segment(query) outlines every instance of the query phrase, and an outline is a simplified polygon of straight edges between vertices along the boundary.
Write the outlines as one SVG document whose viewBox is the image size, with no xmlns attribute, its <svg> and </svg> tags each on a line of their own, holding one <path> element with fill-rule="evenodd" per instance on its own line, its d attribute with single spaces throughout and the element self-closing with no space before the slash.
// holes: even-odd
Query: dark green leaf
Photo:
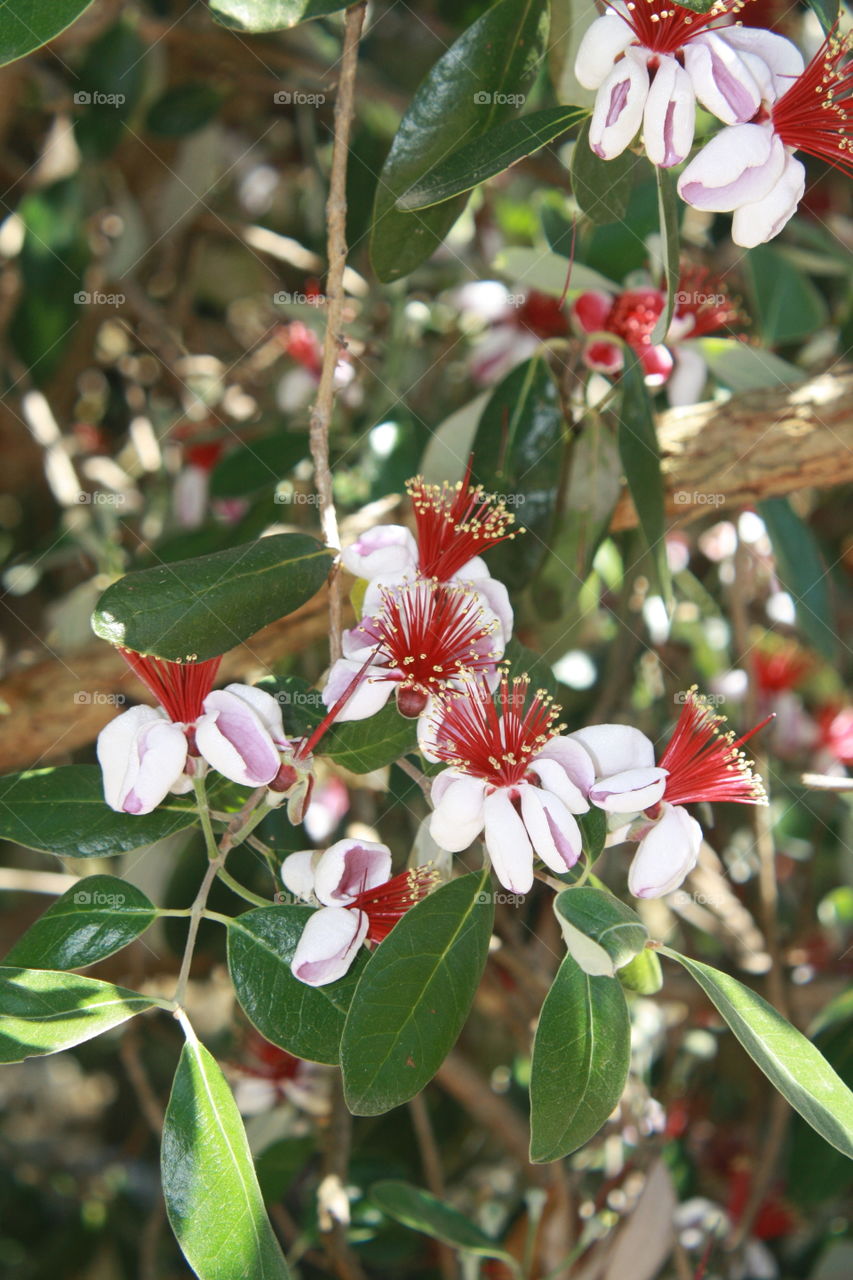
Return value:
<svg viewBox="0 0 853 1280">
<path fill-rule="evenodd" d="M 817 16 L 824 33 L 828 33 L 838 20 L 839 8 L 839 0 L 807 0 L 810 6 Z"/>
<path fill-rule="evenodd" d="M 594 863 L 603 851 L 607 835 L 607 817 L 603 810 L 592 805 L 587 813 L 579 815 L 577 820 L 581 829 L 583 849 L 590 863 Z"/>
<path fill-rule="evenodd" d="M 519 119 L 508 120 L 455 150 L 436 164 L 397 199 L 395 207 L 403 212 L 435 205 L 474 188 L 554 140 L 588 116 L 586 109 L 572 107 L 559 107 L 539 110 Z"/>
<path fill-rule="evenodd" d="M 84 154 L 99 158 L 108 155 L 121 140 L 126 120 L 131 116 L 142 90 L 147 49 L 132 22 L 120 20 L 102 34 L 88 49 L 77 78 L 74 101 L 78 115 L 75 126 L 75 135 Z"/>
<path fill-rule="evenodd" d="M 662 343 L 668 334 L 674 311 L 680 275 L 679 220 L 679 209 L 674 180 L 669 170 L 656 166 L 655 171 L 657 183 L 661 241 L 661 251 L 666 291 L 666 304 L 656 323 L 650 338 L 652 344 Z"/>
<path fill-rule="evenodd" d="M 381 1212 L 408 1227 L 460 1250 L 479 1256 L 501 1259 L 517 1274 L 518 1266 L 514 1258 L 461 1213 L 433 1195 L 402 1181 L 388 1180 L 374 1183 L 370 1190 L 370 1200 Z"/>
<path fill-rule="evenodd" d="M 286 1138 L 271 1143 L 256 1157 L 255 1164 L 258 1181 L 266 1204 L 279 1202 L 291 1188 L 300 1172 L 316 1156 L 316 1144 L 311 1136 Z"/>
<path fill-rule="evenodd" d="M 791 1130 L 787 1185 L 793 1203 L 810 1206 L 845 1195 L 853 1179 L 853 1164 L 836 1149 L 827 1145 L 805 1121 L 796 1115 Z M 814 1043 L 848 1087 L 853 1087 L 853 988 L 831 1002 L 818 1018 L 819 1026 L 814 1032 Z"/>
<path fill-rule="evenodd" d="M 292 975 L 290 963 L 306 923 L 313 913 L 313 908 L 297 905 L 282 905 L 244 912 L 228 926 L 228 965 L 238 1001 L 249 1019 L 266 1039 L 300 1058 L 331 1064 L 337 1064 L 345 1016 L 359 977 L 367 961 L 367 952 L 363 952 L 345 977 L 337 982 L 317 988 L 306 985 Z"/>
<path fill-rule="evenodd" d="M 668 604 L 671 600 L 671 582 L 664 537 L 665 530 L 664 489 L 654 417 L 640 362 L 626 353 L 626 364 L 622 374 L 618 435 L 619 451 L 628 487 L 635 505 L 655 576 L 657 589 Z"/>
<path fill-rule="evenodd" d="M 632 960 L 618 971 L 616 976 L 623 987 L 641 995 L 653 995 L 662 989 L 663 977 L 658 956 L 654 950 L 647 949 L 642 951 Z"/>
<path fill-rule="evenodd" d="M 386 283 L 412 272 L 439 245 L 465 206 L 465 195 L 420 212 L 400 212 L 395 206 L 398 199 L 427 176 L 433 167 L 459 146 L 470 142 L 512 116 L 536 74 L 547 34 L 548 21 L 546 0 L 498 0 L 451 46 L 422 82 L 400 124 L 378 182 L 371 241 L 371 260 L 379 279 Z"/>
<path fill-rule="evenodd" d="M 305 432 L 293 433 L 281 430 L 243 445 L 226 455 L 215 468 L 211 476 L 211 497 L 222 498 L 247 496 L 273 486 L 290 473 L 297 464 L 309 454 L 308 436 Z"/>
<path fill-rule="evenodd" d="M 447 882 L 406 913 L 372 956 L 352 999 L 341 1044 L 341 1060 L 347 1104 L 355 1115 L 378 1115 L 409 1100 L 430 1081 L 456 1040 L 466 1019 L 487 958 L 494 914 L 489 873 L 488 869 Z"/>
<path fill-rule="evenodd" d="M 473 445 L 474 476 L 487 490 L 499 493 L 526 532 L 490 552 L 488 561 L 493 574 L 517 590 L 525 586 L 548 554 L 560 483 L 565 440 L 564 421 L 559 391 L 544 358 L 537 356 L 515 367 L 494 390 L 481 415 Z"/>
<path fill-rule="evenodd" d="M 554 547 L 554 555 L 564 579 L 568 570 L 567 592 L 575 598 L 579 588 L 589 575 L 597 551 L 609 530 L 612 516 L 621 493 L 621 471 L 616 432 L 611 420 L 591 411 L 586 414 L 580 430 L 575 433 L 569 446 L 569 462 L 568 479 Z"/>
<path fill-rule="evenodd" d="M 14 4 L 6 3 L 0 6 L 0 66 L 9 63 L 38 48 L 59 34 L 79 17 L 89 6 L 92 0 L 15 0 Z"/>
<path fill-rule="evenodd" d="M 151 105 L 146 116 L 146 129 L 163 137 L 182 137 L 203 127 L 216 115 L 222 100 L 216 89 L 203 82 L 188 82 L 170 88 Z"/>
<path fill-rule="evenodd" d="M 531 1108 L 531 1160 L 538 1163 L 559 1159 L 580 1147 L 598 1132 L 620 1099 L 627 1077 L 630 1058 L 630 1024 L 624 994 L 616 978 L 586 975 L 569 954 L 565 957 L 543 1005 L 533 1047 L 530 1088 Z"/>
<path fill-rule="evenodd" d="M 789 1023 L 761 996 L 727 974 L 666 948 L 661 952 L 681 964 L 703 989 L 737 1038 L 759 1067 L 795 1110 L 828 1142 L 853 1159 L 853 1094 L 814 1045 Z"/>
<path fill-rule="evenodd" d="M 648 938 L 648 931 L 636 913 L 612 894 L 604 890 L 589 886 L 580 886 L 567 889 L 556 896 L 554 905 L 569 951 L 586 973 L 613 976 L 616 970 L 628 963 L 644 948 Z M 591 958 L 598 962 L 594 968 L 586 964 L 584 958 L 590 950 L 583 945 L 590 939 L 604 956 Z"/>
<path fill-rule="evenodd" d="M 175 661 L 199 661 L 220 655 L 271 622 L 295 611 L 318 591 L 327 578 L 333 553 L 305 534 L 279 534 L 201 557 L 130 573 L 113 584 L 103 593 L 93 616 L 93 629 L 101 638 L 136 651 Z"/>
<path fill-rule="evenodd" d="M 632 190 L 636 165 L 644 165 L 644 160 L 628 150 L 611 160 L 602 160 L 589 146 L 589 122 L 585 122 L 573 150 L 571 172 L 572 192 L 582 213 L 598 225 L 621 221 L 626 213 Z"/>
<path fill-rule="evenodd" d="M 216 1061 L 194 1037 L 183 1048 L 166 1113 L 161 1150 L 162 1187 L 169 1219 L 186 1259 L 200 1280 L 289 1280 L 289 1272 L 265 1211 L 243 1124 L 232 1093 Z"/>
<path fill-rule="evenodd" d="M 226 26 L 247 32 L 263 32 L 287 29 L 305 21 L 334 13 L 348 7 L 339 0 L 209 0 L 211 11 L 216 20 Z"/>
<path fill-rule="evenodd" d="M 15 967 L 0 967 L 0 1063 L 19 1062 L 28 1057 L 54 1053 L 89 1040 L 153 1005 L 150 998 L 111 984 L 75 974 Z"/>
<path fill-rule="evenodd" d="M 123 948 L 144 932 L 157 917 L 157 910 L 141 890 L 121 879 L 107 875 L 95 875 L 81 880 L 64 894 L 34 923 L 11 949 L 3 963 L 41 969 L 75 969 L 91 964 Z"/>
<path fill-rule="evenodd" d="M 72 765 L 7 775 L 0 780 L 0 837 L 28 847 L 68 857 L 97 857 L 129 852 L 163 839 L 197 823 L 198 819 L 192 802 L 186 797 L 169 796 L 163 804 L 148 815 L 132 815 L 114 812 L 104 801 L 100 767 L 87 765 Z"/>
<path fill-rule="evenodd" d="M 513 636 L 506 648 L 504 659 L 510 677 L 529 675 L 531 692 L 541 688 L 554 699 L 557 695 L 557 681 L 550 663 L 546 658 L 523 645 L 517 638 Z"/>
<path fill-rule="evenodd" d="M 760 327 L 762 340 L 769 346 L 782 345 L 807 339 L 827 323 L 828 316 L 827 305 L 813 283 L 779 251 L 767 245 L 761 245 L 747 252 L 747 265 L 753 299 L 753 312 Z"/>
<path fill-rule="evenodd" d="M 766 525 L 776 561 L 776 570 L 782 585 L 794 600 L 798 624 L 811 643 L 830 661 L 836 656 L 837 642 L 830 600 L 828 575 L 816 539 L 810 528 L 794 511 L 787 497 L 772 497 L 757 504 L 759 513 Z"/>
</svg>

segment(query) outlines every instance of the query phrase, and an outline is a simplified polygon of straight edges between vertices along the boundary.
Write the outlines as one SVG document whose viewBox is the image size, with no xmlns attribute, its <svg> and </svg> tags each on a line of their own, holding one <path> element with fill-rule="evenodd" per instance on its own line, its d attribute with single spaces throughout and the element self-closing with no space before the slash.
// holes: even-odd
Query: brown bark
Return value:
<svg viewBox="0 0 853 1280">
<path fill-rule="evenodd" d="M 657 424 L 667 496 L 666 511 L 671 522 L 679 525 L 703 515 L 812 487 L 819 488 L 853 482 L 853 370 L 849 366 L 820 375 L 791 389 L 785 387 L 756 390 L 735 396 L 723 404 L 705 403 L 668 411 L 658 416 Z M 626 491 L 620 499 L 611 524 L 614 531 L 634 527 L 638 521 L 634 505 Z"/>
</svg>

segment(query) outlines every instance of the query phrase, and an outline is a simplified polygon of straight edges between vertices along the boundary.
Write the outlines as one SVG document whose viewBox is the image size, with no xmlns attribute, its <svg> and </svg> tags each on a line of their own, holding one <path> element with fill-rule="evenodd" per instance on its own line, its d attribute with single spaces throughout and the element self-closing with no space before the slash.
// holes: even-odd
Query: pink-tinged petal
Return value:
<svg viewBox="0 0 853 1280">
<path fill-rule="evenodd" d="M 746 64 L 735 49 L 713 30 L 697 35 L 684 48 L 685 70 L 693 85 L 697 99 L 714 115 L 728 125 L 744 123 L 753 117 L 761 103 L 761 91 Z"/>
<path fill-rule="evenodd" d="M 587 344 L 583 351 L 582 356 L 584 362 L 591 370 L 611 377 L 621 372 L 624 366 L 624 351 L 618 344 L 601 340 L 597 340 Z"/>
<path fill-rule="evenodd" d="M 590 755 L 580 742 L 570 737 L 560 735 L 550 739 L 535 757 L 535 762 L 545 759 L 556 761 L 562 768 L 571 782 L 575 785 L 582 795 L 586 796 L 595 779 L 595 767 Z"/>
<path fill-rule="evenodd" d="M 378 615 L 383 611 L 386 593 L 393 591 L 417 580 L 417 573 L 416 568 L 409 568 L 396 573 L 386 573 L 378 576 L 368 581 L 362 604 L 362 620 Z"/>
<path fill-rule="evenodd" d="M 654 747 L 650 739 L 635 727 L 618 724 L 603 724 L 586 727 L 569 735 L 569 739 L 579 743 L 591 757 L 597 778 L 633 769 L 655 767 Z"/>
<path fill-rule="evenodd" d="M 631 28 L 617 15 L 609 13 L 596 19 L 585 33 L 578 48 L 575 65 L 575 76 L 582 87 L 591 90 L 598 89 L 612 71 L 615 61 L 624 51 L 634 38 Z"/>
<path fill-rule="evenodd" d="M 697 403 L 701 400 L 708 377 L 706 362 L 700 352 L 694 347 L 684 344 L 677 347 L 675 351 L 675 367 L 666 385 L 666 393 L 669 404 L 674 407 Z"/>
<path fill-rule="evenodd" d="M 500 625 L 500 630 L 495 632 L 490 638 L 489 649 L 499 651 L 500 657 L 513 634 L 514 615 L 507 589 L 503 583 L 490 576 L 471 578 L 463 576 L 465 570 L 454 576 L 454 580 L 469 586 L 476 591 L 484 608 L 490 610 Z"/>
<path fill-rule="evenodd" d="M 482 832 L 484 821 L 484 801 L 485 785 L 482 780 L 459 774 L 450 769 L 444 771 L 435 778 L 432 787 L 432 799 L 434 810 L 430 820 L 430 834 L 440 847 L 450 853 L 460 852 L 468 847 Z"/>
<path fill-rule="evenodd" d="M 805 191 L 806 173 L 804 167 L 800 161 L 789 155 L 782 176 L 771 190 L 762 200 L 743 206 L 734 212 L 732 227 L 732 239 L 740 246 L 750 248 L 774 238 L 782 229 L 794 214 Z"/>
<path fill-rule="evenodd" d="M 719 38 L 738 52 L 760 58 L 770 71 L 776 98 L 784 94 L 798 76 L 803 72 L 805 64 L 802 54 L 792 41 L 783 36 L 761 28 L 733 25 L 717 32 Z M 752 62 L 747 63 L 752 69 Z"/>
<path fill-rule="evenodd" d="M 308 920 L 295 950 L 291 964 L 291 969 L 295 977 L 308 985 L 318 987 L 338 980 L 347 972 L 366 936 L 369 925 L 368 915 L 359 910 L 336 907 L 324 907 L 312 914 Z"/>
<path fill-rule="evenodd" d="M 411 532 L 402 525 L 379 525 L 362 534 L 360 538 L 342 551 L 341 558 L 344 567 L 355 576 L 364 579 L 371 579 L 381 574 L 397 573 L 413 567 L 417 564 L 417 544 Z"/>
<path fill-rule="evenodd" d="M 533 786 L 524 786 L 521 792 L 521 804 L 522 818 L 536 855 L 555 873 L 561 874 L 575 865 L 581 853 L 582 845 L 579 827 L 574 817 L 558 798 Z"/>
<path fill-rule="evenodd" d="M 280 746 L 287 747 L 292 744 L 285 735 L 283 726 L 281 704 L 277 699 L 262 689 L 243 684 L 233 683 L 226 686 L 224 692 L 232 693 L 250 706 L 256 713 L 274 741 Z"/>
<path fill-rule="evenodd" d="M 102 770 L 105 800 L 114 811 L 141 814 L 150 813 L 179 781 L 183 773 L 187 758 L 187 741 L 183 730 L 171 722 L 161 710 L 146 706 L 137 706 L 123 713 L 110 722 L 99 734 L 97 744 L 97 757 Z"/>
<path fill-rule="evenodd" d="M 337 842 L 321 854 L 314 867 L 314 894 L 324 906 L 346 906 L 361 893 L 385 883 L 391 877 L 391 851 L 384 845 L 364 840 L 346 838 Z"/>
<path fill-rule="evenodd" d="M 189 464 L 184 467 L 176 479 L 172 495 L 173 510 L 178 524 L 182 529 L 196 529 L 203 521 L 208 509 L 210 474 L 209 469 Z"/>
<path fill-rule="evenodd" d="M 668 771 L 657 767 L 644 767 L 627 770 L 602 778 L 591 789 L 589 795 L 592 802 L 609 813 L 630 813 L 639 812 L 657 803 L 663 796 Z"/>
<path fill-rule="evenodd" d="M 646 100 L 643 122 L 643 142 L 646 153 L 653 164 L 663 167 L 670 167 L 683 161 L 689 153 L 693 142 L 696 112 L 696 100 L 690 78 L 674 57 L 661 57 Z"/>
<path fill-rule="evenodd" d="M 613 296 L 603 291 L 588 291 L 578 296 L 571 307 L 571 317 L 582 332 L 591 333 L 600 331 L 604 328 L 613 304 Z"/>
<path fill-rule="evenodd" d="M 385 705 L 397 684 L 385 678 L 383 668 L 369 667 L 360 683 L 336 716 L 336 722 L 345 722 L 368 718 L 378 713 Z M 331 708 L 344 693 L 363 664 L 347 658 L 340 658 L 333 664 L 321 696 L 325 705 Z"/>
<path fill-rule="evenodd" d="M 314 890 L 315 866 L 321 855 L 319 850 L 306 850 L 292 853 L 285 858 L 281 868 L 281 877 L 286 889 L 297 898 L 310 903 L 315 897 Z"/>
<path fill-rule="evenodd" d="M 589 802 L 578 787 L 570 780 L 565 771 L 556 760 L 538 756 L 531 762 L 530 771 L 540 779 L 543 789 L 558 798 L 568 811 L 574 813 L 586 813 L 589 809 Z"/>
<path fill-rule="evenodd" d="M 208 695 L 203 702 L 204 713 L 196 723 L 195 737 L 197 749 L 211 767 L 238 784 L 254 787 L 270 782 L 277 774 L 281 763 L 280 754 L 270 733 L 250 702 L 239 695 L 225 690 L 217 690 Z"/>
<path fill-rule="evenodd" d="M 679 806 L 665 805 L 662 816 L 640 842 L 629 871 L 628 886 L 632 895 L 639 898 L 659 897 L 676 889 L 697 863 L 702 841 L 702 832 L 698 822 Z"/>
<path fill-rule="evenodd" d="M 345 630 L 342 634 L 342 653 L 344 657 L 350 659 L 359 666 L 363 664 L 379 641 L 379 637 L 375 630 L 374 617 L 365 615 L 356 627 Z"/>
<path fill-rule="evenodd" d="M 511 893 L 526 894 L 533 885 L 533 849 L 524 824 L 510 799 L 506 789 L 498 789 L 486 798 L 483 806 L 486 847 L 494 870 L 501 884 Z"/>
<path fill-rule="evenodd" d="M 721 129 L 687 166 L 678 181 L 678 193 L 685 202 L 698 209 L 717 212 L 731 211 L 742 205 L 760 200 L 769 193 L 782 174 L 785 164 L 785 148 L 769 127 L 762 125 L 745 124 Z"/>
<path fill-rule="evenodd" d="M 666 382 L 670 375 L 674 365 L 674 359 L 667 347 L 662 345 L 644 346 L 640 351 L 640 358 L 644 372 L 646 384 L 650 386 L 661 386 Z"/>
<path fill-rule="evenodd" d="M 590 126 L 589 139 L 591 149 L 603 159 L 612 159 L 621 154 L 632 142 L 641 126 L 646 99 L 649 89 L 649 76 L 644 62 L 629 50 L 624 58 L 620 60 L 598 90 Z"/>
</svg>

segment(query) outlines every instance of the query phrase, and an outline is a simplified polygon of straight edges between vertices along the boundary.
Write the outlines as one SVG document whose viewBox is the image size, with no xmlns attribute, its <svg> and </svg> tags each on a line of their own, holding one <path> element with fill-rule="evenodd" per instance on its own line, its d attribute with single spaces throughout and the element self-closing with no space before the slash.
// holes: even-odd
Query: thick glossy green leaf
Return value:
<svg viewBox="0 0 853 1280">
<path fill-rule="evenodd" d="M 121 879 L 107 875 L 94 875 L 81 880 L 64 894 L 34 923 L 11 949 L 3 963 L 41 969 L 75 969 L 91 964 L 123 948 L 144 932 L 157 917 L 157 909 L 141 890 Z"/>
<path fill-rule="evenodd" d="M 633 359 L 625 366 L 621 381 L 622 392 L 618 416 L 618 445 L 628 487 L 635 505 L 659 592 L 668 603 L 671 599 L 671 582 L 664 537 L 665 529 L 664 486 L 660 465 L 660 457 L 653 412 L 649 395 L 645 385 L 642 367 L 638 360 Z"/>
<path fill-rule="evenodd" d="M 296 610 L 316 593 L 326 580 L 333 554 L 310 536 L 292 533 L 275 535 L 205 556 L 130 573 L 110 586 L 100 599 L 93 616 L 93 629 L 101 638 L 136 651 L 175 661 L 200 661 L 220 655 L 271 622 Z"/>
<path fill-rule="evenodd" d="M 144 995 L 91 978 L 48 970 L 3 966 L 0 973 L 0 1063 L 19 1062 L 28 1057 L 54 1053 L 84 1042 L 122 1023 L 134 1015 L 152 1007 L 153 1001 Z"/>
<path fill-rule="evenodd" d="M 583 849 L 591 864 L 602 854 L 607 836 L 607 819 L 606 814 L 595 806 L 591 806 L 587 813 L 579 815 L 577 819 L 581 830 Z"/>
<path fill-rule="evenodd" d="M 809 1125 L 798 1116 L 794 1120 L 790 1135 L 787 1184 L 793 1202 L 812 1206 L 835 1197 L 844 1196 L 853 1180 L 853 1164 L 836 1149 L 827 1145 Z M 853 987 L 834 1000 L 819 1016 L 817 1028 L 813 1028 L 814 1043 L 848 1087 L 853 1087 Z"/>
<path fill-rule="evenodd" d="M 432 206 L 470 190 L 553 141 L 587 117 L 587 111 L 577 106 L 541 109 L 522 118 L 505 121 L 481 136 L 451 152 L 446 158 L 438 162 L 396 200 L 397 210 L 406 211 Z"/>
<path fill-rule="evenodd" d="M 488 490 L 500 494 L 525 532 L 510 542 L 503 543 L 489 554 L 488 561 L 493 573 L 511 588 L 521 589 L 548 555 L 560 482 L 565 441 L 564 420 L 559 391 L 545 359 L 539 355 L 515 367 L 495 389 L 484 408 L 473 443 L 474 477 Z"/>
<path fill-rule="evenodd" d="M 828 1142 L 853 1159 L 853 1094 L 814 1045 L 787 1021 L 762 997 L 731 976 L 667 948 L 661 948 L 662 953 L 681 964 L 700 985 L 737 1038 L 759 1067 L 795 1110 Z"/>
<path fill-rule="evenodd" d="M 653 995 L 662 989 L 663 977 L 660 963 L 657 953 L 653 950 L 647 949 L 642 951 L 618 971 L 616 976 L 623 987 L 641 995 Z"/>
<path fill-rule="evenodd" d="M 146 816 L 116 813 L 104 803 L 100 767 L 87 765 L 70 765 L 8 775 L 0 779 L 0 837 L 30 848 L 69 857 L 97 857 L 129 852 L 163 839 L 197 823 L 197 815 L 189 797 L 170 796 L 154 811 Z"/>
<path fill-rule="evenodd" d="M 31 52 L 55 37 L 78 18 L 91 4 L 92 0 L 16 0 L 0 5 L 0 66 L 11 62 Z"/>
<path fill-rule="evenodd" d="M 464 194 L 422 212 L 402 212 L 395 207 L 398 199 L 426 177 L 450 152 L 484 134 L 514 114 L 536 74 L 544 48 L 548 26 L 547 5 L 544 0 L 498 0 L 451 46 L 422 82 L 400 124 L 378 181 L 371 241 L 371 259 L 378 278 L 387 283 L 411 272 L 438 247 L 464 207 Z"/>
<path fill-rule="evenodd" d="M 275 433 L 243 445 L 225 456 L 215 468 L 211 476 L 210 492 L 212 497 L 242 497 L 256 493 L 265 488 L 274 486 L 291 472 L 296 465 L 309 454 L 308 436 L 306 432 L 293 433 L 280 430 Z"/>
<path fill-rule="evenodd" d="M 561 1158 L 583 1145 L 602 1127 L 620 1099 L 627 1077 L 630 1058 L 630 1025 L 625 997 L 617 979 L 605 976 L 591 976 L 583 972 L 571 955 L 566 955 L 543 1005 L 533 1047 L 530 1088 L 531 1108 L 531 1161 L 545 1162 Z"/>
<path fill-rule="evenodd" d="M 771 386 L 793 386 L 804 380 L 806 374 L 802 370 L 763 348 L 734 339 L 707 337 L 692 343 L 683 344 L 699 350 L 717 381 L 736 393 Z"/>
<path fill-rule="evenodd" d="M 786 497 L 773 497 L 758 503 L 758 511 L 766 526 L 776 560 L 776 570 L 782 585 L 794 600 L 798 624 L 813 645 L 828 659 L 833 660 L 837 650 L 837 634 L 834 626 L 829 591 L 829 578 L 816 539 L 810 528 L 794 511 Z"/>
<path fill-rule="evenodd" d="M 152 104 L 147 113 L 145 122 L 147 130 L 164 137 L 183 137 L 203 127 L 215 116 L 222 102 L 220 94 L 211 86 L 203 82 L 186 82 L 169 89 Z"/>
<path fill-rule="evenodd" d="M 494 915 L 488 868 L 446 883 L 406 913 L 372 956 L 357 987 L 346 1020 L 340 1051 L 346 1100 L 350 1110 L 357 1115 L 378 1115 L 409 1100 L 432 1078 L 456 1040 L 465 1021 L 486 962 Z"/>
<path fill-rule="evenodd" d="M 760 329 L 762 340 L 769 346 L 797 342 L 811 337 L 828 322 L 828 310 L 825 301 L 813 283 L 779 251 L 768 245 L 761 245 L 747 252 L 747 264 L 753 300 L 753 311 Z"/>
<path fill-rule="evenodd" d="M 348 7 L 339 0 L 209 0 L 211 12 L 216 20 L 226 26 L 247 32 L 266 32 L 290 28 L 304 21 L 334 13 Z"/>
<path fill-rule="evenodd" d="M 580 430 L 573 435 L 569 447 L 568 479 L 553 551 L 565 578 L 568 569 L 567 592 L 570 598 L 577 596 L 578 589 L 590 573 L 597 550 L 608 533 L 613 512 L 621 494 L 621 471 L 615 426 L 610 419 L 589 410 L 585 416 Z"/>
<path fill-rule="evenodd" d="M 126 121 L 132 114 L 143 89 L 147 48 L 132 22 L 120 20 L 105 31 L 89 47 L 79 70 L 74 97 L 76 113 L 75 135 L 83 155 L 100 159 L 110 154 L 122 139 Z"/>
<path fill-rule="evenodd" d="M 657 186 L 661 242 L 661 252 L 666 294 L 666 303 L 649 340 L 654 344 L 663 342 L 668 334 L 674 311 L 680 275 L 679 209 L 674 178 L 669 170 L 657 166 L 655 170 Z"/>
<path fill-rule="evenodd" d="M 249 1019 L 265 1038 L 298 1057 L 328 1064 L 337 1064 L 345 1016 L 359 977 L 367 961 L 367 951 L 363 952 L 343 980 L 321 987 L 310 987 L 293 976 L 290 963 L 306 923 L 313 913 L 311 906 L 281 905 L 244 912 L 228 926 L 228 965 L 238 1001 Z"/>
<path fill-rule="evenodd" d="M 620 221 L 624 218 L 631 195 L 636 167 L 644 164 L 644 160 L 628 150 L 611 160 L 602 160 L 589 146 L 589 122 L 586 122 L 581 130 L 572 155 L 571 176 L 572 192 L 582 213 L 595 223 L 604 224 Z"/>
<path fill-rule="evenodd" d="M 554 909 L 560 922 L 569 951 L 586 973 L 613 976 L 616 970 L 628 963 L 644 948 L 648 938 L 648 931 L 636 913 L 612 894 L 604 890 L 589 886 L 577 886 L 559 893 L 554 900 Z M 601 955 L 597 956 L 586 946 L 585 942 L 592 942 Z M 585 962 L 586 957 L 595 962 L 595 968 Z"/>
<path fill-rule="evenodd" d="M 518 1273 L 517 1261 L 461 1213 L 430 1193 L 402 1181 L 388 1180 L 374 1183 L 370 1190 L 370 1201 L 383 1213 L 410 1228 L 458 1249 L 478 1256 L 501 1259 Z"/>
<path fill-rule="evenodd" d="M 199 1280 L 288 1280 L 289 1272 L 265 1211 L 244 1128 L 234 1098 L 217 1062 L 193 1036 L 183 1048 L 166 1113 L 161 1150 L 162 1185 L 168 1216 L 183 1253 Z"/>
<path fill-rule="evenodd" d="M 585 291 L 598 289 L 618 292 L 619 286 L 599 272 L 561 255 L 530 248 L 513 246 L 503 250 L 495 257 L 494 268 L 513 282 L 560 298 L 565 294 L 569 299 Z"/>
</svg>

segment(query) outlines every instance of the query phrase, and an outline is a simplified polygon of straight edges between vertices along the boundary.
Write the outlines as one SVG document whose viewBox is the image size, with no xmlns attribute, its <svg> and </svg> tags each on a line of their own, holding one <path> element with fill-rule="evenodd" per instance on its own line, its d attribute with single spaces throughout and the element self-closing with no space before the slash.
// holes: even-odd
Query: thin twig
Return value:
<svg viewBox="0 0 853 1280">
<path fill-rule="evenodd" d="M 340 1073 L 336 1073 L 332 1091 L 329 1125 L 325 1135 L 323 1165 L 325 1178 L 336 1178 L 343 1187 L 347 1185 L 352 1126 L 352 1117 L 346 1105 Z M 366 1280 L 365 1274 L 358 1259 L 350 1248 L 347 1238 L 347 1224 L 332 1216 L 329 1231 L 323 1231 L 321 1238 L 326 1252 L 335 1274 L 342 1280 Z"/>
<path fill-rule="evenodd" d="M 333 412 L 335 372 L 339 356 L 345 295 L 343 281 L 347 254 L 346 231 L 346 182 L 349 141 L 354 111 L 354 92 L 359 43 L 365 16 L 366 0 L 347 9 L 344 22 L 344 36 L 334 117 L 334 134 L 329 193 L 326 207 L 328 228 L 327 232 L 326 325 L 320 381 L 310 420 L 310 445 L 320 506 L 321 525 L 326 545 L 336 549 L 340 546 L 329 459 L 329 434 Z M 330 650 L 332 662 L 341 656 L 342 611 L 340 585 L 337 573 L 333 573 L 330 585 Z"/>
<path fill-rule="evenodd" d="M 405 757 L 401 757 L 396 762 L 397 766 L 418 785 L 427 803 L 431 805 L 431 780 L 415 765 Z"/>
<path fill-rule="evenodd" d="M 445 1199 L 445 1187 L 439 1148 L 436 1141 L 423 1093 L 419 1093 L 409 1101 L 408 1106 L 418 1146 L 425 1179 L 429 1191 L 439 1199 Z M 438 1256 L 440 1269 L 446 1280 L 455 1280 L 458 1276 L 458 1268 L 453 1250 L 446 1243 L 438 1242 Z"/>
<path fill-rule="evenodd" d="M 164 1123 L 164 1113 L 162 1105 L 152 1086 L 140 1057 L 138 1032 L 131 1025 L 122 1036 L 119 1047 L 119 1054 L 129 1080 L 134 1090 L 142 1113 L 156 1137 L 161 1137 Z"/>
</svg>

